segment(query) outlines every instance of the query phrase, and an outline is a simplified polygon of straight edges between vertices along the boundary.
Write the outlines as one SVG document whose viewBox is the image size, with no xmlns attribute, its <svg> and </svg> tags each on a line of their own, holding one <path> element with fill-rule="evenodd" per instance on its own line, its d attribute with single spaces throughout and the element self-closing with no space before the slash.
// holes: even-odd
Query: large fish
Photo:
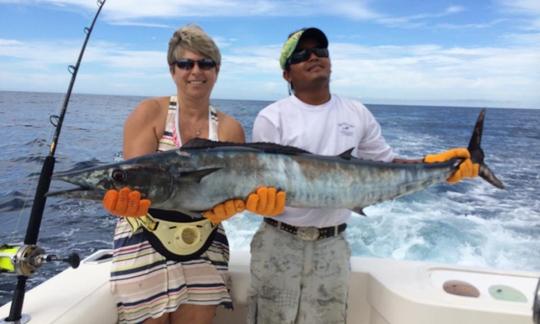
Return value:
<svg viewBox="0 0 540 324">
<path fill-rule="evenodd" d="M 455 159 L 442 163 L 431 164 L 419 163 L 388 163 L 363 160 L 351 156 L 352 149 L 338 156 L 326 156 L 316 155 L 297 148 L 266 143 L 232 144 L 195 139 L 179 149 L 147 155 L 116 163 L 78 170 L 73 170 L 55 174 L 53 178 L 77 185 L 77 188 L 48 194 L 54 195 L 101 200 L 106 190 L 127 187 L 140 191 L 144 197 L 151 199 L 153 208 L 176 210 L 192 215 L 205 211 L 226 200 L 234 198 L 243 199 L 260 185 L 276 187 L 287 192 L 286 205 L 296 207 L 323 208 L 346 208 L 356 211 L 368 206 L 421 190 L 434 184 L 444 182 L 456 169 L 461 160 Z M 479 175 L 497 188 L 504 188 L 502 184 L 484 163 L 484 154 L 480 146 L 485 110 L 481 110 L 468 147 L 474 162 L 480 164 Z"/>
</svg>

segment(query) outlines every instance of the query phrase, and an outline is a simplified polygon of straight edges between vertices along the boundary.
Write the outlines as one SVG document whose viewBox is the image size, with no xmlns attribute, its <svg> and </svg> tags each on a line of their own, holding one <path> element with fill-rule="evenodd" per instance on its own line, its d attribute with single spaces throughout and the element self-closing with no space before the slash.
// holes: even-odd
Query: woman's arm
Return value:
<svg viewBox="0 0 540 324">
<path fill-rule="evenodd" d="M 241 124 L 237 120 L 230 116 L 226 114 L 220 112 L 218 113 L 219 123 L 219 140 L 224 141 L 238 143 L 245 143 L 245 133 L 243 128 Z"/>
<path fill-rule="evenodd" d="M 159 138 L 163 132 L 166 115 L 166 108 L 164 116 L 160 103 L 161 98 L 143 100 L 128 117 L 125 122 L 124 127 L 123 153 L 124 159 L 128 159 L 155 152 L 157 150 Z M 126 216 L 133 217 L 146 215 L 151 203 L 149 199 L 141 199 L 141 193 L 137 191 L 132 191 L 128 188 L 124 188 L 118 191 L 116 190 L 108 190 L 103 199 L 103 207 L 110 213 L 116 216 Z"/>
<path fill-rule="evenodd" d="M 124 127 L 123 154 L 125 159 L 128 159 L 147 154 L 157 151 L 159 140 L 163 132 L 165 122 L 164 117 L 166 118 L 166 110 L 164 116 L 164 111 L 161 107 L 159 98 L 153 98 L 142 101 L 128 117 L 125 122 Z"/>
</svg>

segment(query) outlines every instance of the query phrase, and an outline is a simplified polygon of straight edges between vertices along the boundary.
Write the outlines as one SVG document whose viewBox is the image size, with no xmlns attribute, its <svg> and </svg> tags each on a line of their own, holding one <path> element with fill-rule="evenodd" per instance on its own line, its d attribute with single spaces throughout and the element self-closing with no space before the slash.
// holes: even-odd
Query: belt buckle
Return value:
<svg viewBox="0 0 540 324">
<path fill-rule="evenodd" d="M 318 239 L 320 235 L 319 229 L 316 227 L 299 227 L 296 234 L 301 240 L 308 241 L 314 241 Z"/>
</svg>

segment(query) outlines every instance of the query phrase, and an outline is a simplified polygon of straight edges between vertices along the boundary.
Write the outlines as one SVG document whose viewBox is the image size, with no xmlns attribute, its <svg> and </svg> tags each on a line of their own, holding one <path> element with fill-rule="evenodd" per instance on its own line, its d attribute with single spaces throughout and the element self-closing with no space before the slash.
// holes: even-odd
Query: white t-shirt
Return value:
<svg viewBox="0 0 540 324">
<path fill-rule="evenodd" d="M 316 154 L 325 155 L 338 155 L 352 148 L 354 156 L 364 159 L 388 162 L 392 161 L 397 156 L 383 138 L 380 126 L 371 113 L 364 105 L 357 101 L 342 98 L 332 94 L 329 101 L 321 105 L 310 105 L 303 102 L 293 95 L 271 104 L 260 111 L 254 123 L 253 132 L 253 142 L 269 142 L 297 147 Z M 347 209 L 313 209 L 286 207 L 285 212 L 275 219 L 296 226 L 309 226 L 322 227 L 333 226 L 346 222 L 352 213 Z"/>
</svg>

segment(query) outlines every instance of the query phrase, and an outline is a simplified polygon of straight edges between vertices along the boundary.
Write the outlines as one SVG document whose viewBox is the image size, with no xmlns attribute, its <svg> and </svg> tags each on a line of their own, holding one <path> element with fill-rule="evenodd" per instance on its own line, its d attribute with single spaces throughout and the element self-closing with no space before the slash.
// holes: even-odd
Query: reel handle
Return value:
<svg viewBox="0 0 540 324">
<path fill-rule="evenodd" d="M 72 268 L 77 269 L 80 264 L 80 256 L 76 253 L 72 253 L 68 256 L 63 258 L 56 255 L 46 255 L 45 260 L 45 262 L 64 262 L 69 264 Z"/>
<path fill-rule="evenodd" d="M 43 249 L 36 245 L 0 245 L 0 272 L 3 273 L 14 274 L 28 277 L 44 264 L 50 262 L 64 262 L 69 264 L 73 268 L 77 268 L 80 264 L 80 258 L 77 253 L 73 253 L 66 257 L 46 254 Z"/>
</svg>

